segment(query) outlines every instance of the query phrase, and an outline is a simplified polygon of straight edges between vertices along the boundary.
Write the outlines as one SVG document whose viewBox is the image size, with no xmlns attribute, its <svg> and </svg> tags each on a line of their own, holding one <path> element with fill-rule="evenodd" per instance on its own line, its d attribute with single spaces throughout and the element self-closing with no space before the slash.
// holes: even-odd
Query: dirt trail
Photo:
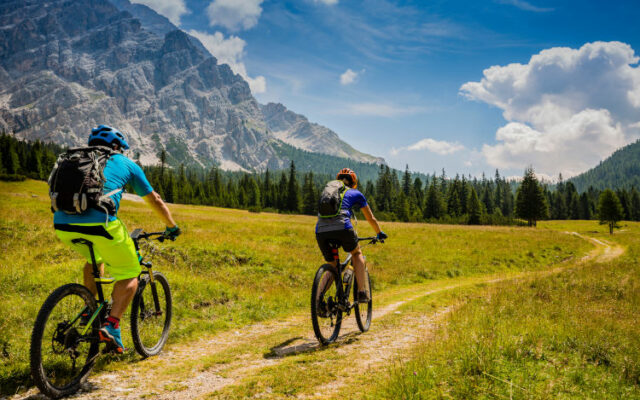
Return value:
<svg viewBox="0 0 640 400">
<path fill-rule="evenodd" d="M 120 371 L 99 374 L 91 377 L 81 392 L 71 398 L 78 399 L 131 399 L 147 398 L 174 399 L 189 399 L 201 397 L 231 385 L 236 385 L 248 377 L 259 376 L 262 369 L 280 364 L 289 356 L 311 352 L 319 348 L 311 328 L 308 314 L 302 314 L 278 321 L 270 321 L 220 333 L 212 337 L 185 344 L 175 345 L 158 356 L 125 367 Z M 298 397 L 303 398 L 327 397 L 354 379 L 357 372 L 380 367 L 399 356 L 401 350 L 409 348 L 430 333 L 445 315 L 453 310 L 453 306 L 444 307 L 430 314 L 414 315 L 396 319 L 392 324 L 384 321 L 383 317 L 398 312 L 402 306 L 429 295 L 479 283 L 489 284 L 512 279 L 553 274 L 573 266 L 583 264 L 589 261 L 607 262 L 622 254 L 625 250 L 620 246 L 573 232 L 565 232 L 580 237 L 594 244 L 594 249 L 579 260 L 549 270 L 528 272 L 502 277 L 489 277 L 468 282 L 457 283 L 435 289 L 416 292 L 415 287 L 405 293 L 398 292 L 404 299 L 374 310 L 372 332 L 360 336 L 353 316 L 346 318 L 335 350 L 342 359 L 349 360 L 351 374 L 341 374 L 332 381 L 327 382 Z M 256 344 L 273 342 L 278 333 L 294 338 L 271 349 L 269 356 L 256 350 Z M 35 388 L 26 393 L 12 399 L 40 399 Z M 156 370 L 163 375 L 162 379 L 154 379 Z M 176 375 L 167 379 L 171 371 L 176 371 Z M 272 397 L 267 393 L 263 393 L 261 397 Z M 215 361 L 216 356 L 225 361 Z"/>
</svg>

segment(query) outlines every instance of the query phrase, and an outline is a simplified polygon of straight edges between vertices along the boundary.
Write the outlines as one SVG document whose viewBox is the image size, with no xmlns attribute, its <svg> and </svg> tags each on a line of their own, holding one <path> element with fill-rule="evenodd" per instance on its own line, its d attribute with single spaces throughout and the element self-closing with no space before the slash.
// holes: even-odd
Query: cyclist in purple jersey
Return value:
<svg viewBox="0 0 640 400">
<path fill-rule="evenodd" d="M 339 243 L 344 250 L 352 254 L 352 261 L 358 286 L 358 301 L 364 303 L 369 302 L 369 294 L 366 289 L 365 282 L 365 261 L 357 240 L 357 235 L 351 222 L 353 215 L 353 209 L 360 209 L 369 223 L 377 234 L 378 239 L 384 239 L 388 237 L 381 229 L 368 204 L 364 195 L 357 188 L 358 182 L 356 173 L 348 168 L 344 168 L 337 174 L 336 179 L 343 181 L 347 188 L 342 201 L 341 208 L 337 216 L 329 218 L 318 218 L 315 231 L 318 245 L 326 261 L 336 268 L 337 264 L 333 256 L 330 242 Z"/>
</svg>

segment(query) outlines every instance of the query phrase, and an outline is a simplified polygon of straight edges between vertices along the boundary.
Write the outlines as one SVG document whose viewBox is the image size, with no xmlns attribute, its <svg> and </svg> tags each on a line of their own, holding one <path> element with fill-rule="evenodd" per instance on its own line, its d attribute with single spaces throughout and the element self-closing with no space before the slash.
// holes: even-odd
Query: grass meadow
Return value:
<svg viewBox="0 0 640 400">
<path fill-rule="evenodd" d="M 397 364 L 387 370 L 370 398 L 432 399 L 640 399 L 640 228 L 640 224 L 624 223 L 623 229 L 610 236 L 605 225 L 600 227 L 594 222 L 541 222 L 540 228 L 575 231 L 604 241 L 615 242 L 625 247 L 627 251 L 619 258 L 603 263 L 587 263 L 551 276 L 500 283 L 458 299 L 460 307 L 448 317 L 436 332 L 413 350 L 414 356 L 410 361 Z"/>
<path fill-rule="evenodd" d="M 170 205 L 171 210 L 184 233 L 176 242 L 164 245 L 162 253 L 154 258 L 155 269 L 168 275 L 174 298 L 174 316 L 169 346 L 254 322 L 307 312 L 311 285 L 315 271 L 322 261 L 313 232 L 315 217 L 260 213 L 200 206 Z M 637 341 L 615 342 L 616 348 L 606 345 L 590 352 L 589 334 L 603 331 L 602 324 L 616 320 L 627 321 L 632 314 L 629 307 L 638 305 L 637 284 L 638 263 L 625 267 L 602 267 L 591 275 L 576 274 L 542 280 L 534 287 L 524 283 L 517 286 L 502 285 L 491 294 L 490 301 L 479 299 L 468 303 L 451 321 L 451 328 L 444 332 L 446 346 L 431 354 L 428 346 L 421 350 L 425 358 L 415 360 L 416 369 L 426 384 L 452 381 L 442 388 L 442 393 L 464 393 L 465 385 L 455 383 L 469 374 L 484 382 L 483 370 L 503 376 L 501 366 L 484 369 L 486 365 L 494 365 L 494 357 L 509 351 L 526 362 L 534 373 L 550 373 L 541 366 L 541 356 L 565 354 L 555 350 L 558 346 L 574 350 L 567 362 L 572 366 L 594 366 L 567 380 L 578 386 L 583 378 L 589 387 L 592 377 L 627 377 L 625 382 L 637 379 L 638 367 L 633 361 L 624 362 L 623 350 L 630 360 L 637 360 Z M 585 241 L 555 229 L 503 227 L 475 227 L 398 223 L 382 223 L 390 238 L 385 244 L 367 247 L 365 251 L 372 276 L 374 294 L 421 282 L 457 280 L 491 273 L 505 273 L 546 268 L 585 254 L 592 246 Z M 28 348 L 31 329 L 40 306 L 54 288 L 69 282 L 81 282 L 81 259 L 58 241 L 53 231 L 46 184 L 41 181 L 0 182 L 0 348 L 0 394 L 11 394 L 29 387 Z M 144 203 L 123 201 L 120 216 L 130 230 L 140 227 L 150 230 L 164 229 Z M 398 370 L 380 393 L 407 393 L 414 388 L 418 394 L 423 386 L 413 386 L 418 379 L 404 381 L 404 370 Z M 600 291 L 594 307 L 582 310 L 590 316 L 578 337 L 567 334 L 579 321 L 580 305 L 591 300 L 591 289 Z M 100 362 L 98 369 L 118 368 L 121 363 L 134 362 L 138 357 L 132 353 L 118 361 Z M 438 372 L 454 375 L 449 378 L 434 373 L 423 361 L 443 357 Z M 553 336 L 552 347 L 545 347 L 554 323 L 560 324 L 565 335 Z M 125 315 L 123 334 L 125 346 L 131 347 L 128 319 Z M 360 221 L 360 234 L 369 236 L 373 233 L 367 223 Z M 523 332 L 515 339 L 507 335 L 512 324 Z M 620 369 L 613 375 L 600 375 L 606 355 L 607 370 Z M 467 360 L 462 364 L 445 360 L 448 354 Z M 618 329 L 633 329 L 626 325 L 607 330 L 611 336 Z M 564 364 L 564 358 L 554 358 L 555 369 Z M 630 243 L 637 232 L 635 227 L 627 235 Z M 620 315 L 608 312 L 620 305 Z M 502 322 L 496 315 L 506 316 L 509 324 Z M 491 312 L 496 319 L 487 319 L 484 312 Z M 570 291 L 571 296 L 560 295 L 561 290 Z M 562 307 L 567 302 L 579 309 Z"/>
</svg>

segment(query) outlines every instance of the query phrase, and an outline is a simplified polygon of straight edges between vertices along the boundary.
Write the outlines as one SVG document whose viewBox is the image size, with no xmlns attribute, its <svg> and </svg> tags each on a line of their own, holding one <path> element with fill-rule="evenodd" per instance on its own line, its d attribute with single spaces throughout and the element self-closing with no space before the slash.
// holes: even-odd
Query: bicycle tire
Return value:
<svg viewBox="0 0 640 400">
<path fill-rule="evenodd" d="M 357 325 L 361 332 L 365 332 L 369 330 L 371 322 L 372 316 L 372 294 L 370 277 L 367 269 L 365 269 L 366 278 L 368 282 L 369 294 L 369 302 L 365 304 L 357 303 L 358 289 L 358 284 L 357 280 L 354 275 L 353 293 L 354 295 L 354 301 L 356 301 L 355 308 L 355 314 Z M 362 316 L 361 311 L 366 311 L 366 318 L 363 320 Z M 366 310 L 361 310 L 362 307 Z"/>
<path fill-rule="evenodd" d="M 56 336 L 60 337 L 61 325 L 65 329 L 62 337 L 64 343 L 57 342 L 59 346 L 67 346 L 67 340 L 79 343 L 73 335 L 79 333 L 75 327 L 67 331 L 68 326 L 62 325 L 65 321 L 56 323 L 56 330 L 51 338 L 45 336 L 45 329 L 52 326 L 47 323 L 58 305 L 68 296 L 77 296 L 84 301 L 85 306 L 93 314 L 97 308 L 96 301 L 92 293 L 83 285 L 73 283 L 59 287 L 50 294 L 43 304 L 37 316 L 31 336 L 30 351 L 30 364 L 31 374 L 35 384 L 42 393 L 51 398 L 57 398 L 67 396 L 77 392 L 90 373 L 95 363 L 96 356 L 99 351 L 99 338 L 95 333 L 99 327 L 100 321 L 98 317 L 93 321 L 88 343 L 88 353 L 83 366 L 79 370 L 78 374 L 71 377 L 68 383 L 60 385 L 52 380 L 62 375 L 60 363 L 56 362 L 51 371 L 55 371 L 53 377 L 48 376 L 48 369 L 43 363 L 43 340 L 51 341 L 52 354 L 56 354 L 59 358 L 64 359 L 63 353 L 70 353 L 69 346 L 56 353 Z M 76 315 L 82 312 L 82 308 L 75 310 Z"/>
<path fill-rule="evenodd" d="M 168 339 L 172 316 L 172 297 L 170 287 L 167 279 L 161 272 L 153 272 L 155 287 L 157 291 L 162 314 L 156 315 L 149 307 L 155 308 L 153 297 L 152 288 L 153 287 L 148 275 L 141 276 L 138 289 L 132 303 L 130 318 L 133 345 L 138 353 L 145 358 L 156 355 L 161 351 Z M 142 332 L 148 328 L 154 329 L 154 332 Z M 156 327 L 151 326 L 155 322 Z"/>
<path fill-rule="evenodd" d="M 322 345 L 326 345 L 335 341 L 338 337 L 340 330 L 342 319 L 342 310 L 339 309 L 336 302 L 342 297 L 342 285 L 340 277 L 335 268 L 329 264 L 324 264 L 317 270 L 312 287 L 311 300 L 311 316 L 314 332 L 316 337 Z M 323 278 L 326 274 L 330 274 L 329 276 L 333 277 L 333 283 L 329 284 L 329 287 L 324 290 L 322 297 L 326 294 L 331 291 L 332 285 L 335 289 L 334 305 L 329 309 L 331 316 L 330 320 L 331 325 L 326 333 L 322 330 L 329 318 L 322 316 L 323 311 L 319 309 L 318 295 Z M 331 298 L 327 296 L 327 301 Z M 335 322 L 332 321 L 335 316 Z"/>
</svg>

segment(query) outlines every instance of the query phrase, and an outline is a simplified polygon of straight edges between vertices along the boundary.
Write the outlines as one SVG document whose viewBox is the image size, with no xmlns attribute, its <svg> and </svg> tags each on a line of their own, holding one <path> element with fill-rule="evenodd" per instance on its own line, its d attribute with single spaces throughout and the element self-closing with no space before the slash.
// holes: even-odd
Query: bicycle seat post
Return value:
<svg viewBox="0 0 640 400">
<path fill-rule="evenodd" d="M 98 268 L 93 248 L 93 244 L 91 241 L 84 239 L 73 239 L 71 243 L 85 245 L 89 248 L 92 264 L 92 272 L 94 279 L 95 284 L 98 295 L 98 299 L 100 303 L 104 303 L 104 296 L 102 288 L 102 282 L 100 272 Z"/>
</svg>

